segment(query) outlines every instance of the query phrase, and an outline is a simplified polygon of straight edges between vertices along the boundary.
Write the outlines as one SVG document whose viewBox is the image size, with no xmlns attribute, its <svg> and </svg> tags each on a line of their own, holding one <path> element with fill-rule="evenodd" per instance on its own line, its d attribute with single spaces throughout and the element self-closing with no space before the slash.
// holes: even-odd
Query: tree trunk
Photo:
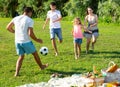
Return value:
<svg viewBox="0 0 120 87">
<path fill-rule="evenodd" d="M 8 9 L 9 14 L 10 12 L 11 17 L 14 17 L 18 15 L 17 11 L 16 11 L 18 4 L 18 0 L 12 0 L 9 2 Z"/>
</svg>

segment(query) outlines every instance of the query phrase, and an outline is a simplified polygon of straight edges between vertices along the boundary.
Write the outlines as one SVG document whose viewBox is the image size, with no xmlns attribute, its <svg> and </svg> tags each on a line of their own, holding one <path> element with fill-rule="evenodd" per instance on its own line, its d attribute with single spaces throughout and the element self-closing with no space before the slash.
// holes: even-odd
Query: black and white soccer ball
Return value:
<svg viewBox="0 0 120 87">
<path fill-rule="evenodd" d="M 47 55 L 48 53 L 48 48 L 44 46 L 40 48 L 40 53 L 43 55 Z"/>
</svg>

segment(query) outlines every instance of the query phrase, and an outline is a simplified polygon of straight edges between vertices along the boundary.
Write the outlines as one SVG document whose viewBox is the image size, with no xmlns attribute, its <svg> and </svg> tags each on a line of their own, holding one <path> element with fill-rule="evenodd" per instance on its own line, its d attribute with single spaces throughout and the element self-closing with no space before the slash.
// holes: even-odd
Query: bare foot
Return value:
<svg viewBox="0 0 120 87">
<path fill-rule="evenodd" d="M 79 56 L 75 55 L 75 59 L 78 59 L 78 57 Z"/>
<path fill-rule="evenodd" d="M 80 55 L 77 55 L 78 58 L 80 58 Z"/>
<path fill-rule="evenodd" d="M 56 51 L 55 56 L 58 56 L 58 53 Z"/>
<path fill-rule="evenodd" d="M 41 66 L 41 70 L 43 70 L 48 67 L 48 64 L 43 65 Z"/>
<path fill-rule="evenodd" d="M 15 77 L 19 76 L 16 72 L 14 75 Z"/>
</svg>

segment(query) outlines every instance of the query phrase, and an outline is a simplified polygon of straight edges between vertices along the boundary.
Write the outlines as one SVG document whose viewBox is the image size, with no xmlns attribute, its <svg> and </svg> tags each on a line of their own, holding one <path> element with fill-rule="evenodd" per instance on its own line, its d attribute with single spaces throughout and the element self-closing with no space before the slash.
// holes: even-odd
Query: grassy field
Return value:
<svg viewBox="0 0 120 87">
<path fill-rule="evenodd" d="M 47 82 L 50 78 L 50 75 L 54 73 L 60 73 L 66 76 L 68 76 L 76 73 L 77 74 L 83 73 L 85 72 L 92 71 L 93 64 L 94 65 L 95 65 L 99 71 L 104 68 L 108 67 L 108 63 L 111 61 L 113 61 L 119 65 L 120 67 L 120 25 L 118 24 L 111 24 L 99 23 L 99 27 L 100 35 L 96 44 L 94 52 L 86 55 L 85 52 L 86 39 L 85 38 L 83 39 L 82 48 L 81 58 L 77 60 L 74 59 L 73 44 L 73 39 L 71 35 L 72 25 L 71 21 L 62 21 L 62 25 L 63 37 L 64 40 L 62 44 L 59 44 L 57 41 L 57 46 L 60 53 L 60 55 L 56 57 L 54 56 L 54 52 L 52 48 L 50 39 L 49 38 L 49 32 L 48 25 L 46 29 L 47 30 L 42 30 L 43 22 L 44 21 L 39 21 L 39 19 L 35 19 L 34 31 L 37 36 L 37 37 L 42 38 L 44 43 L 43 44 L 39 44 L 39 43 L 33 41 L 35 45 L 38 52 L 41 46 L 47 46 L 49 49 L 49 53 L 47 56 L 43 56 L 39 53 L 40 56 L 43 63 L 49 63 L 49 67 L 45 70 L 41 71 L 31 55 L 26 55 L 20 72 L 20 76 L 18 77 L 14 77 L 15 67 L 16 62 L 18 57 L 16 54 L 14 43 L 14 34 L 8 32 L 5 27 L 6 27 L 7 24 L 11 19 L 0 18 L 0 87 L 13 87 L 25 84 L 42 82 L 43 81 Z"/>
</svg>

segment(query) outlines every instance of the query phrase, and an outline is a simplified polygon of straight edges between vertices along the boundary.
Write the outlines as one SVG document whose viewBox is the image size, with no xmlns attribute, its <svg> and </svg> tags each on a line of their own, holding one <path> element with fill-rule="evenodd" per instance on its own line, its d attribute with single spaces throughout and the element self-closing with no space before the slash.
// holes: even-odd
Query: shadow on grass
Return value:
<svg viewBox="0 0 120 87">
<path fill-rule="evenodd" d="M 94 54 L 92 55 L 92 58 L 101 58 L 102 55 L 103 58 L 120 58 L 120 51 L 91 51 L 89 53 L 91 55 L 91 54 Z M 101 56 L 98 56 L 97 54 L 100 54 Z M 94 55 L 95 54 L 95 55 Z M 96 56 L 97 55 L 97 56 Z"/>
<path fill-rule="evenodd" d="M 105 51 L 97 52 L 99 51 L 95 51 L 90 53 L 97 54 L 120 54 L 120 51 Z"/>
<path fill-rule="evenodd" d="M 87 69 L 83 68 L 79 68 L 75 69 L 75 68 L 71 71 L 66 71 L 68 70 L 64 71 L 61 71 L 52 69 L 48 69 L 46 70 L 50 73 L 49 74 L 59 73 L 57 74 L 62 74 L 64 76 L 62 77 L 69 76 L 70 76 L 74 74 L 80 74 Z"/>
<path fill-rule="evenodd" d="M 59 53 L 62 55 L 67 55 L 65 54 L 70 55 L 74 55 L 74 52 L 70 51 L 64 51 Z"/>
</svg>

